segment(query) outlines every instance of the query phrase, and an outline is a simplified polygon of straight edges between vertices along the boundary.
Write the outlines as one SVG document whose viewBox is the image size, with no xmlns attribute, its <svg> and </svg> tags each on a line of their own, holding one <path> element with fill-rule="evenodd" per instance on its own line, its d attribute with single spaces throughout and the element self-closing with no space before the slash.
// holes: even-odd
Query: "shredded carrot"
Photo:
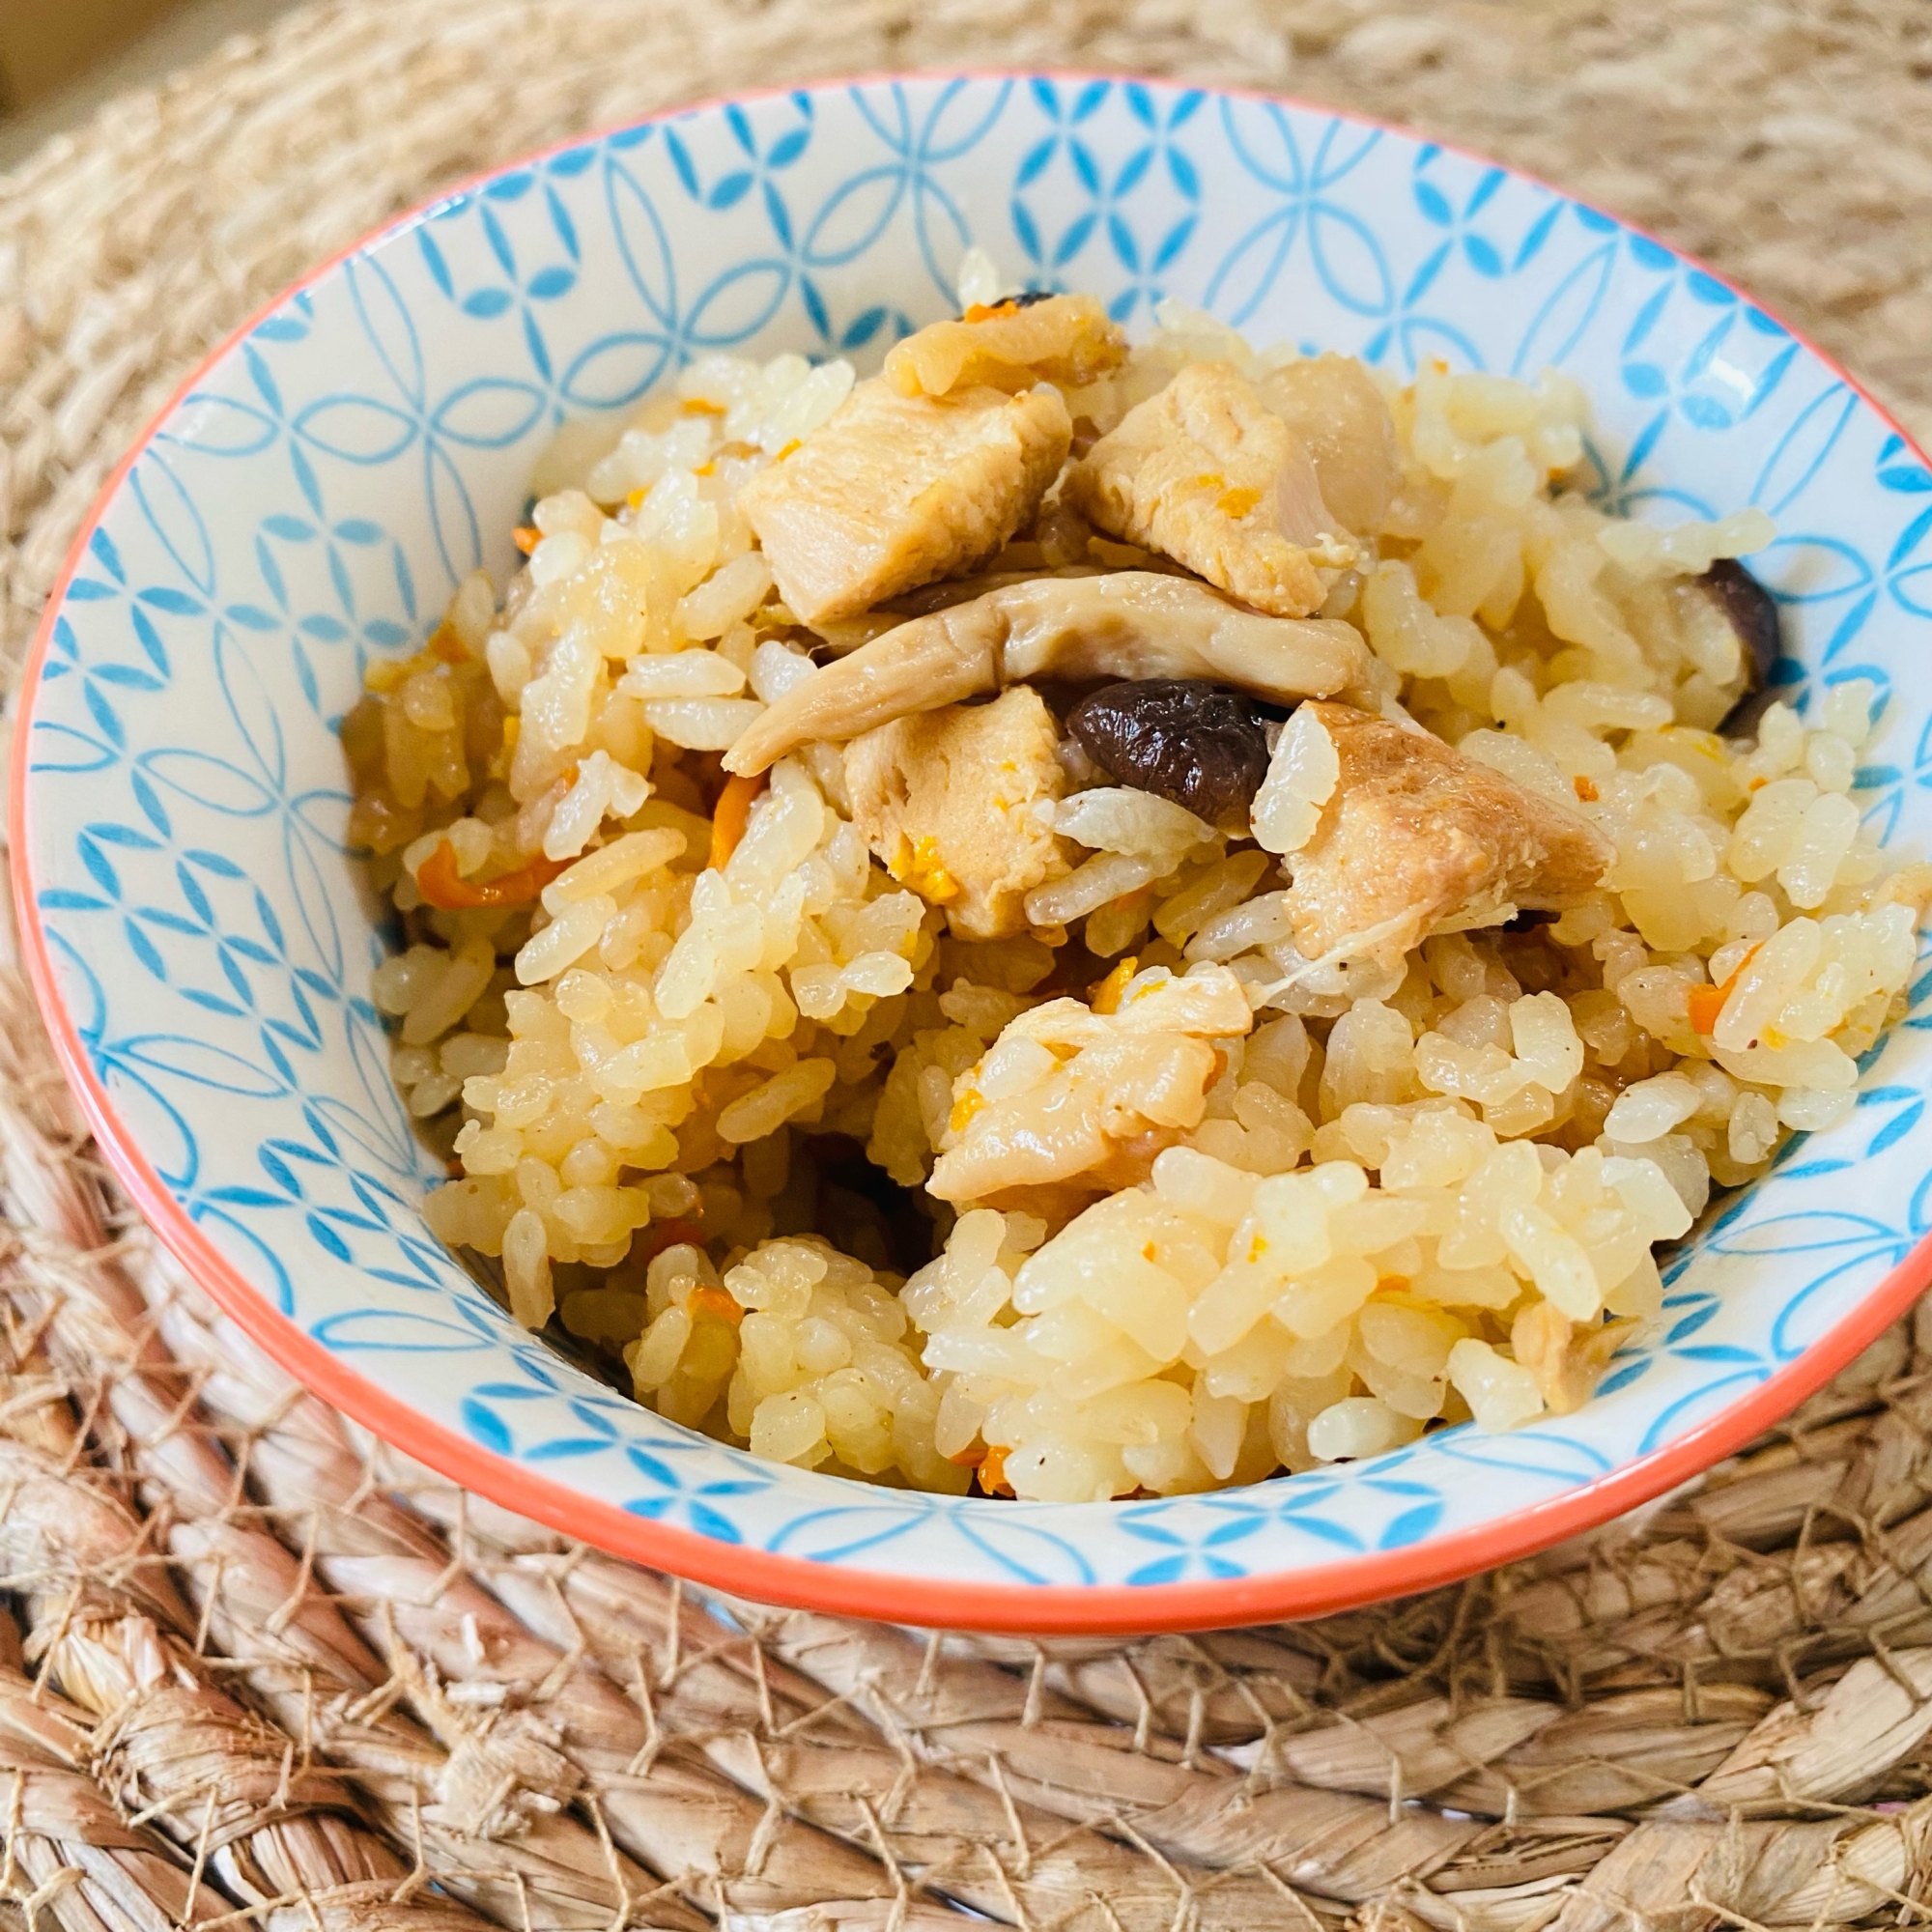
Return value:
<svg viewBox="0 0 1932 1932">
<path fill-rule="evenodd" d="M 799 439 L 789 439 L 779 450 L 774 459 L 774 463 L 782 463 L 802 445 Z"/>
<path fill-rule="evenodd" d="M 1712 1034 L 1724 1006 L 1742 975 L 1759 949 L 1754 944 L 1721 985 L 1700 985 L 1691 989 L 1687 1002 L 1688 1014 L 1693 1030 L 1702 1037 Z"/>
<path fill-rule="evenodd" d="M 707 477 L 713 475 L 717 469 L 715 461 L 707 460 L 694 469 L 693 474 L 701 477 Z"/>
<path fill-rule="evenodd" d="M 680 407 L 683 413 L 690 415 L 723 415 L 727 412 L 724 406 L 706 399 L 691 398 L 682 401 Z"/>
<path fill-rule="evenodd" d="M 1691 989 L 1687 1002 L 1688 1017 L 1692 1028 L 1699 1036 L 1709 1036 L 1714 1030 L 1725 1001 L 1725 994 L 1722 988 L 1710 985 L 1699 985 Z"/>
<path fill-rule="evenodd" d="M 1110 1015 L 1118 1010 L 1123 991 L 1136 971 L 1137 955 L 1126 955 L 1093 988 L 1090 1006 L 1095 1014 Z"/>
<path fill-rule="evenodd" d="M 977 1467 L 986 1453 L 983 1445 L 976 1438 L 974 1442 L 947 1459 L 955 1465 L 970 1468 Z"/>
<path fill-rule="evenodd" d="M 686 1244 L 702 1248 L 704 1236 L 701 1228 L 689 1220 L 674 1218 L 654 1226 L 640 1247 L 634 1248 L 633 1258 L 647 1264 L 671 1246 Z"/>
<path fill-rule="evenodd" d="M 1573 787 L 1578 800 L 1582 802 L 1596 802 L 1600 797 L 1599 789 L 1594 781 L 1584 775 L 1577 775 L 1573 778 Z"/>
<path fill-rule="evenodd" d="M 744 837 L 752 805 L 768 782 L 768 775 L 761 774 L 755 777 L 734 775 L 728 779 L 714 808 L 708 867 L 713 870 L 722 870 Z"/>
<path fill-rule="evenodd" d="M 698 1287 L 690 1299 L 693 1313 L 702 1312 L 717 1317 L 734 1327 L 742 1321 L 745 1311 L 730 1293 L 723 1288 Z"/>
<path fill-rule="evenodd" d="M 1017 312 L 1017 305 L 1012 299 L 1009 298 L 993 304 L 974 303 L 967 308 L 962 319 L 969 324 L 976 324 Z"/>
<path fill-rule="evenodd" d="M 516 907 L 533 900 L 567 866 L 538 855 L 522 867 L 486 882 L 473 882 L 461 876 L 453 842 L 444 838 L 416 873 L 416 884 L 426 903 L 442 910 Z"/>
<path fill-rule="evenodd" d="M 649 493 L 651 485 L 647 484 L 628 492 L 625 503 L 634 511 L 640 507 Z"/>
<path fill-rule="evenodd" d="M 541 539 L 541 532 L 533 526 L 517 526 L 513 532 L 513 539 L 519 551 L 526 556 L 530 554 Z"/>
<path fill-rule="evenodd" d="M 953 1105 L 949 1116 L 949 1126 L 951 1131 L 955 1133 L 962 1132 L 972 1120 L 985 1105 L 983 1097 L 977 1089 L 969 1088 Z"/>
<path fill-rule="evenodd" d="M 473 889 L 462 878 L 458 867 L 458 856 L 451 841 L 445 838 L 418 869 L 417 886 L 427 903 L 441 909 L 464 909 L 481 902 L 479 889 Z M 477 897 L 470 897 L 471 892 L 478 892 Z"/>
<path fill-rule="evenodd" d="M 1005 1477 L 1005 1466 L 1009 1451 L 1006 1446 L 995 1445 L 989 1448 L 978 1466 L 978 1483 L 986 1493 L 1013 1497 L 1014 1492 Z"/>
<path fill-rule="evenodd" d="M 1216 507 L 1227 516 L 1237 520 L 1246 516 L 1261 501 L 1261 491 L 1251 488 L 1236 488 L 1225 491 L 1217 499 Z"/>
</svg>

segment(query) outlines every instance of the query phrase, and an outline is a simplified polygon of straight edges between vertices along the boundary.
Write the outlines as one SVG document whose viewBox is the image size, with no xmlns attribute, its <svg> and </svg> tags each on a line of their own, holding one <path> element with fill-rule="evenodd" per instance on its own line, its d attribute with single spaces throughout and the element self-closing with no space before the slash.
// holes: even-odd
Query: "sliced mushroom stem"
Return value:
<svg viewBox="0 0 1932 1932">
<path fill-rule="evenodd" d="M 1044 578 L 1013 584 L 900 625 L 793 687 L 742 734 L 724 759 L 727 771 L 753 776 L 807 740 L 843 741 L 894 720 L 1035 679 L 1207 678 L 1282 703 L 1358 690 L 1372 675 L 1368 650 L 1353 627 L 1336 620 L 1275 618 L 1245 610 L 1192 580 L 1152 572 L 1122 572 L 1089 578 Z"/>
</svg>

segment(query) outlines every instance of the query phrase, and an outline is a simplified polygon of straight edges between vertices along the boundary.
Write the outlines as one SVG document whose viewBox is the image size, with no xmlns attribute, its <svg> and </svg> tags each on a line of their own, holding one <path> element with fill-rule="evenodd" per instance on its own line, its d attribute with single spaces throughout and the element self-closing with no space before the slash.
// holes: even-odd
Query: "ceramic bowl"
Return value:
<svg viewBox="0 0 1932 1932">
<path fill-rule="evenodd" d="M 388 1084 L 384 1030 L 366 994 L 384 943 L 344 837 L 349 801 L 334 728 L 372 659 L 416 649 L 458 578 L 481 561 L 504 581 L 533 459 L 562 418 L 626 410 L 698 352 L 877 355 L 897 333 L 943 314 L 969 242 L 1031 283 L 1098 291 L 1131 331 L 1164 296 L 1205 305 L 1256 337 L 1350 351 L 1402 374 L 1425 358 L 1524 376 L 1553 364 L 1587 383 L 1599 413 L 1591 480 L 1608 506 L 1667 521 L 1761 504 L 1780 532 L 1755 564 L 1784 605 L 1792 698 L 1856 674 L 1888 688 L 1889 714 L 1861 781 L 1866 811 L 1892 847 L 1918 851 L 1932 821 L 1932 472 L 1848 376 L 1724 281 L 1609 216 L 1519 174 L 1390 129 L 1281 100 L 1116 79 L 1021 73 L 871 80 L 717 102 L 565 146 L 444 196 L 322 269 L 242 329 L 200 368 L 109 484 L 52 599 L 21 702 L 12 817 L 20 923 L 39 995 L 109 1159 L 185 1264 L 295 1375 L 380 1434 L 485 1495 L 609 1549 L 748 1595 L 895 1619 L 1034 1631 L 1151 1630 L 1306 1614 L 1423 1587 L 1531 1550 L 1663 1492 L 1787 1411 L 1871 1341 L 1926 1281 L 1931 1067 L 1923 1008 L 1874 1053 L 1854 1116 L 1717 1208 L 1667 1266 L 1667 1305 L 1581 1412 L 1497 1437 L 1453 1427 L 1380 1459 L 1208 1495 L 1106 1505 L 1033 1505 L 897 1492 L 772 1464 L 659 1420 L 517 1328 L 426 1231 L 418 1202 L 439 1175 Z"/>
</svg>

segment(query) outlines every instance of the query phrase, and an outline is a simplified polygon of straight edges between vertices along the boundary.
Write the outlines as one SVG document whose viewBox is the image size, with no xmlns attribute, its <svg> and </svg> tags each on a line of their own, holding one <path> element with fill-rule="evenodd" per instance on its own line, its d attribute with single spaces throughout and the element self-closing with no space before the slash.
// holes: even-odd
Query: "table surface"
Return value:
<svg viewBox="0 0 1932 1932">
<path fill-rule="evenodd" d="M 264 31 L 294 6 L 296 0 L 177 0 L 156 18 L 143 21 L 129 38 L 101 49 L 94 37 L 97 20 L 82 20 L 72 29 L 83 43 L 73 49 L 72 73 L 17 107 L 0 115 L 0 171 L 19 165 L 55 133 L 83 122 L 105 102 L 126 92 L 161 85 L 174 72 L 204 59 L 232 35 Z M 56 32 L 43 24 L 44 0 L 8 0 L 23 20 L 33 19 L 38 34 L 53 41 Z M 9 53 L 8 5 L 0 5 L 0 61 Z"/>
<path fill-rule="evenodd" d="M 749 1612 L 726 1624 L 658 1577 L 576 1549 L 395 1460 L 280 1378 L 156 1252 L 91 1159 L 18 980 L 0 965 L 0 1766 L 12 1778 L 0 1920 L 29 1897 L 61 1927 L 153 1929 L 293 1902 L 327 1932 L 639 1923 L 697 1932 L 724 1912 L 804 1932 L 962 1932 L 956 1902 L 996 1920 L 1105 1932 L 1193 1926 L 1615 1932 L 1640 1914 L 1675 1932 L 1743 1923 L 1852 1927 L 1932 1886 L 1932 1318 L 1904 1323 L 1783 1430 L 1696 1489 L 1536 1561 L 1419 1599 L 1296 1628 L 1105 1646 L 925 1642 L 875 1627 Z M 0 662 L 14 663 L 99 480 L 187 365 L 302 268 L 448 180 L 582 128 L 755 81 L 918 65 L 1028 63 L 1140 69 L 1289 91 L 1403 121 L 1537 171 L 1707 257 L 1848 360 L 1916 428 L 1932 428 L 1932 19 L 1921 0 L 334 0 L 99 107 L 0 179 Z"/>
</svg>

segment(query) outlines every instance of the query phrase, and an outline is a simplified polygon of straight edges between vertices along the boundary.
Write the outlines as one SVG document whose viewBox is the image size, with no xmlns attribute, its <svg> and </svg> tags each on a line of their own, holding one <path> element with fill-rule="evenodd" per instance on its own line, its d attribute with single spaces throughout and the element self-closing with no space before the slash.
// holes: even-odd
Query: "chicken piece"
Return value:
<svg viewBox="0 0 1932 1932">
<path fill-rule="evenodd" d="M 1246 991 L 1228 969 L 1214 965 L 1176 980 L 1165 968 L 1151 968 L 1130 980 L 1115 1013 L 1101 1015 L 1073 999 L 1058 999 L 1015 1017 L 984 1058 L 954 1082 L 952 1125 L 927 1185 L 940 1200 L 1049 1208 L 1056 1221 L 1094 1197 L 1144 1181 L 1155 1155 L 1200 1122 L 1221 1061 L 1211 1042 L 1245 1035 L 1253 1025 Z M 999 1063 L 997 1098 L 981 1094 L 980 1076 Z"/>
<path fill-rule="evenodd" d="M 1401 461 L 1393 421 L 1383 394 L 1362 363 L 1354 357 L 1329 353 L 1289 363 L 1270 372 L 1258 387 L 1264 403 L 1286 422 L 1310 451 L 1323 501 L 1349 532 L 1370 538 L 1380 530 L 1401 477 Z"/>
<path fill-rule="evenodd" d="M 1314 762 L 1305 755 L 1307 733 L 1319 732 L 1331 748 L 1332 784 L 1312 805 L 1320 810 L 1311 834 L 1289 854 L 1293 882 L 1284 898 L 1298 950 L 1308 959 L 1324 958 L 1359 939 L 1365 952 L 1398 957 L 1430 934 L 1499 923 L 1519 910 L 1560 911 L 1577 903 L 1598 885 L 1615 855 L 1610 842 L 1581 815 L 1456 751 L 1429 733 L 1340 704 L 1317 703 L 1300 707 L 1276 751 L 1277 765 Z M 1266 783 L 1255 809 L 1259 831 L 1269 817 Z"/>
<path fill-rule="evenodd" d="M 1375 670 L 1366 646 L 1351 626 L 1333 620 L 1284 620 L 1242 610 L 1192 580 L 1151 572 L 1119 572 L 1101 576 L 1033 579 L 908 621 L 792 686 L 739 737 L 724 759 L 730 772 L 753 776 L 806 740 L 844 741 L 910 713 L 932 710 L 1030 679 L 1208 678 L 1275 701 L 1365 689 Z"/>
<path fill-rule="evenodd" d="M 1243 983 L 1225 966 L 1197 967 L 1179 977 L 1164 967 L 1151 967 L 1132 977 L 1117 991 L 1112 1010 L 1102 1011 L 1066 996 L 1016 1014 L 1002 1036 L 1033 1039 L 1057 1049 L 1079 1050 L 1118 1036 L 1173 1033 L 1208 1037 L 1238 1037 L 1248 1032 L 1253 1022 Z"/>
<path fill-rule="evenodd" d="M 1062 295 L 1036 300 L 1013 300 L 969 309 L 964 317 L 932 324 L 896 344 L 885 359 L 884 377 L 905 396 L 949 395 L 964 385 L 983 384 L 1009 391 L 1042 381 L 1072 387 L 1084 386 L 1121 363 L 1126 355 L 1126 339 L 1092 295 Z"/>
<path fill-rule="evenodd" d="M 1163 390 L 1132 409 L 1070 471 L 1063 495 L 1104 531 L 1172 557 L 1236 598 L 1278 617 L 1303 617 L 1324 602 L 1329 582 L 1322 573 L 1352 564 L 1358 553 L 1323 498 L 1311 450 L 1245 378 L 1227 363 L 1202 361 L 1185 367 Z"/>
<path fill-rule="evenodd" d="M 843 763 L 853 820 L 895 880 L 946 910 L 953 933 L 969 940 L 1007 939 L 1026 930 L 1025 894 L 1070 869 L 1065 845 L 1031 809 L 1039 801 L 1059 798 L 1064 782 L 1053 716 L 1035 690 L 1016 685 L 986 705 L 952 706 L 901 719 L 867 732 L 848 746 Z"/>
<path fill-rule="evenodd" d="M 1629 1320 L 1578 1327 L 1548 1301 L 1535 1301 L 1516 1316 L 1510 1333 L 1515 1360 L 1532 1375 L 1550 1413 L 1560 1416 L 1576 1412 L 1592 1396 L 1611 1358 L 1638 1324 Z"/>
<path fill-rule="evenodd" d="M 907 397 L 881 378 L 858 384 L 830 420 L 805 440 L 789 458 L 756 474 L 738 492 L 737 506 L 760 540 L 786 606 L 807 625 L 853 616 L 885 599 L 970 567 L 1000 550 L 1034 511 L 1065 459 L 1072 432 L 1060 391 L 1044 384 L 1013 395 L 980 385 L 944 398 Z"/>
</svg>

